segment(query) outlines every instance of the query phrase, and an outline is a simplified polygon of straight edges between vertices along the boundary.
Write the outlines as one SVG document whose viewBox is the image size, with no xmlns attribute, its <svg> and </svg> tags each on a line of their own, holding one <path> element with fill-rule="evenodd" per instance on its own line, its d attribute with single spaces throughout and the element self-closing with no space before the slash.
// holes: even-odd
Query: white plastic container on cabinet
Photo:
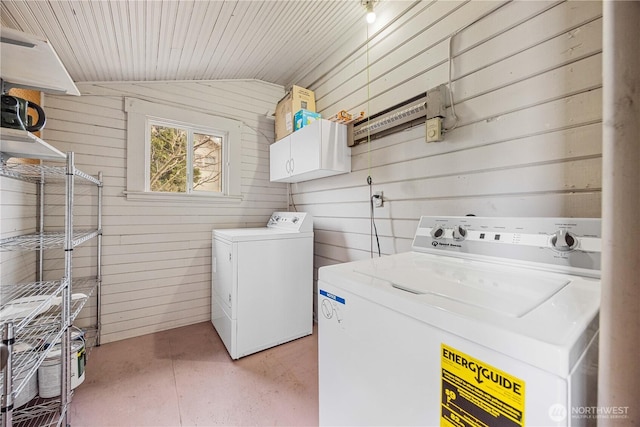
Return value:
<svg viewBox="0 0 640 427">
<path fill-rule="evenodd" d="M 326 120 L 322 119 L 315 121 L 290 135 L 276 142 L 270 146 L 270 180 L 277 182 L 300 182 L 350 172 L 351 168 L 351 156 L 350 149 L 347 145 L 347 126 Z"/>
</svg>

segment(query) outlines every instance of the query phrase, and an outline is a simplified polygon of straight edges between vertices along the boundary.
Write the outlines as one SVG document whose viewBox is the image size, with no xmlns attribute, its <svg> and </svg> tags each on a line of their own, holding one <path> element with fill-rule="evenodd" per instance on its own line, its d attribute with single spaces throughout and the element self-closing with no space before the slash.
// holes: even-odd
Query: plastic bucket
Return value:
<svg viewBox="0 0 640 427">
<path fill-rule="evenodd" d="M 37 396 L 38 392 L 37 376 L 35 372 L 29 379 L 19 394 L 15 395 L 13 404 L 15 409 L 24 405 Z M 16 377 L 14 382 L 14 386 L 18 383 L 23 381 L 27 374 L 33 367 L 36 361 L 34 360 L 28 363 Z M 17 354 L 24 352 L 29 352 L 33 351 L 33 347 L 31 345 L 24 343 L 17 343 L 13 350 Z"/>
<path fill-rule="evenodd" d="M 24 405 L 30 401 L 37 396 L 38 392 L 38 376 L 34 373 L 20 392 L 20 393 L 15 396 L 13 404 L 16 409 Z M 16 378 L 18 382 L 23 380 L 27 372 L 31 370 L 33 363 L 31 366 L 27 366 Z"/>
<path fill-rule="evenodd" d="M 60 344 L 56 344 L 49 353 L 38 369 L 38 388 L 40 397 L 45 398 L 55 397 L 60 395 L 61 387 L 61 374 L 60 359 L 61 351 Z M 84 373 L 85 369 L 86 355 L 85 345 L 83 341 L 77 341 L 71 341 L 71 365 L 70 369 L 71 373 L 71 389 L 74 389 L 82 383 L 85 377 Z"/>
</svg>

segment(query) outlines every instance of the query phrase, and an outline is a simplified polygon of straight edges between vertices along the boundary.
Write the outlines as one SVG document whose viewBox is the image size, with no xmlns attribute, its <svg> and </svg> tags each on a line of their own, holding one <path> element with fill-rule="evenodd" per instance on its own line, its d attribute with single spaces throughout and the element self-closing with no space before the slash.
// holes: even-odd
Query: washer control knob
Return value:
<svg viewBox="0 0 640 427">
<path fill-rule="evenodd" d="M 556 250 L 564 252 L 570 251 L 576 248 L 578 243 L 578 239 L 571 233 L 566 230 L 561 229 L 556 232 L 551 238 L 551 244 Z"/>
<path fill-rule="evenodd" d="M 453 239 L 457 241 L 460 241 L 465 240 L 467 234 L 467 230 L 463 227 L 458 225 L 454 227 L 453 232 Z"/>
<path fill-rule="evenodd" d="M 431 232 L 431 236 L 435 239 L 441 239 L 444 235 L 444 228 L 441 226 L 436 226 L 432 228 Z"/>
</svg>

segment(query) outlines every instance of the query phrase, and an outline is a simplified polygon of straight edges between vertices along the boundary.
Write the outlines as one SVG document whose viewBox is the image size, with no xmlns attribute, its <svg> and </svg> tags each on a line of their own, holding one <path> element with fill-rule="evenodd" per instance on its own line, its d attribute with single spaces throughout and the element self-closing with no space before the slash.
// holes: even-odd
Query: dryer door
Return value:
<svg viewBox="0 0 640 427">
<path fill-rule="evenodd" d="M 234 301 L 233 300 L 233 289 L 237 276 L 234 271 L 233 245 L 229 242 L 217 239 L 214 239 L 213 243 L 212 252 L 213 259 L 212 286 L 213 293 L 212 297 L 217 297 L 222 304 L 223 308 L 229 317 L 235 319 L 235 314 L 233 310 Z"/>
</svg>

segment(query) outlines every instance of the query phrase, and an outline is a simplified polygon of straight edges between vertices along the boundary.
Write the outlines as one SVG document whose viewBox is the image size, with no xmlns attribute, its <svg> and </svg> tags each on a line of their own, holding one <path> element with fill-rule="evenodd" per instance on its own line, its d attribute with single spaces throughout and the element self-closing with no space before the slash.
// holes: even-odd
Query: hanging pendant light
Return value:
<svg viewBox="0 0 640 427">
<path fill-rule="evenodd" d="M 366 20 L 368 24 L 372 24 L 374 23 L 376 19 L 376 15 L 374 9 L 374 1 L 376 0 L 362 0 L 361 3 L 366 9 Z"/>
</svg>

